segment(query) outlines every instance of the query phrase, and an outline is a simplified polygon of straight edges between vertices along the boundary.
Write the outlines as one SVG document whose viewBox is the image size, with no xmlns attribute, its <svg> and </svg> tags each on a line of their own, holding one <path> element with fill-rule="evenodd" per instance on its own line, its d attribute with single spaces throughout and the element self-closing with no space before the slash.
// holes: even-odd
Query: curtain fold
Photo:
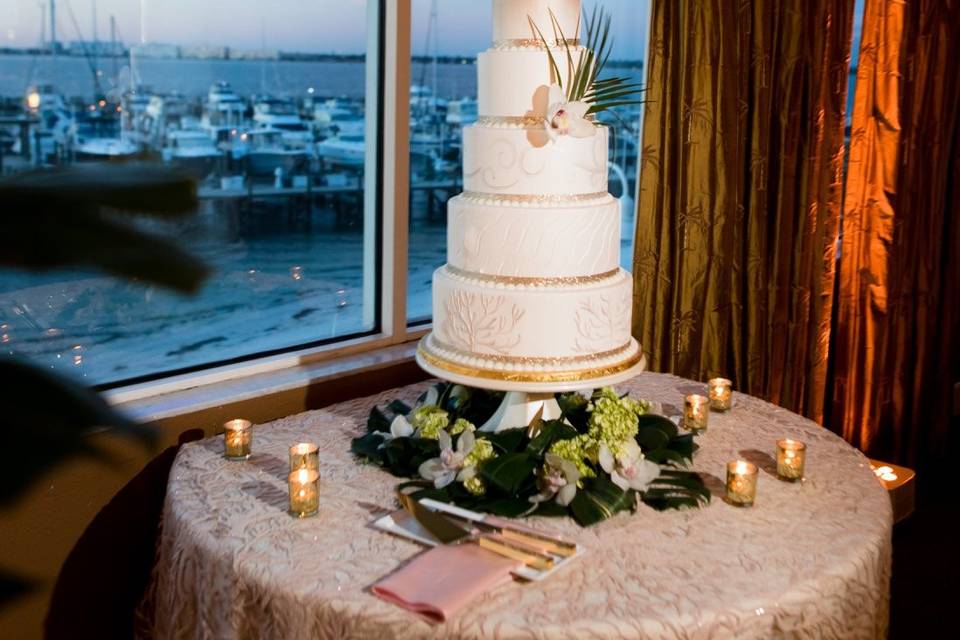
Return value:
<svg viewBox="0 0 960 640">
<path fill-rule="evenodd" d="M 742 0 L 735 4 L 725 1 L 657 0 L 653 3 L 634 258 L 634 333 L 647 353 L 650 368 L 701 380 L 719 374 L 733 379 L 738 388 L 822 421 L 827 374 L 838 227 L 841 211 L 845 105 L 853 0 Z"/>
<path fill-rule="evenodd" d="M 835 346 L 835 380 L 831 419 L 832 427 L 860 449 L 905 464 L 915 464 L 926 454 L 944 450 L 955 384 L 960 381 L 960 74 L 960 0 L 866 0 L 852 128 L 843 224 Z"/>
</svg>

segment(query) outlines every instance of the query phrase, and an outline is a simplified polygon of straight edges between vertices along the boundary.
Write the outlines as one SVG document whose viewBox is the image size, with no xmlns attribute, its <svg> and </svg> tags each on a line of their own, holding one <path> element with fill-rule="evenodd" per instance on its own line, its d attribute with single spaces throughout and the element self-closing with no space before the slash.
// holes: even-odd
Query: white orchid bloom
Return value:
<svg viewBox="0 0 960 640">
<path fill-rule="evenodd" d="M 566 507 L 575 497 L 580 474 L 575 464 L 553 453 L 546 453 L 545 458 L 546 465 L 538 476 L 537 485 L 540 492 L 537 496 L 531 497 L 530 501 L 535 503 L 542 502 L 555 498 L 557 503 Z"/>
<path fill-rule="evenodd" d="M 556 140 L 559 136 L 568 135 L 575 137 L 588 137 L 595 134 L 596 128 L 586 117 L 589 105 L 582 101 L 567 102 L 566 97 L 559 85 L 550 85 L 545 116 L 547 134 L 552 140 Z"/>
<path fill-rule="evenodd" d="M 382 436 L 382 441 L 378 448 L 383 448 L 387 442 L 395 438 L 402 437 L 409 437 L 413 435 L 414 431 L 413 427 L 404 415 L 398 414 L 391 423 L 389 432 L 377 431 L 376 434 Z"/>
<path fill-rule="evenodd" d="M 601 466 L 611 477 L 612 482 L 625 491 L 632 489 L 639 491 L 645 491 L 651 482 L 659 476 L 661 468 L 657 464 L 645 459 L 639 446 L 635 441 L 630 440 L 622 448 L 621 452 L 616 457 L 606 444 L 601 444 L 599 451 L 599 461 Z"/>
<path fill-rule="evenodd" d="M 464 481 L 476 474 L 475 465 L 465 466 L 465 460 L 474 447 L 475 439 L 473 432 L 465 431 L 461 434 L 454 449 L 451 436 L 445 431 L 440 431 L 438 439 L 440 451 L 440 456 L 426 461 L 419 467 L 418 472 L 420 476 L 427 480 L 433 481 L 435 488 L 441 489 L 456 480 Z"/>
</svg>

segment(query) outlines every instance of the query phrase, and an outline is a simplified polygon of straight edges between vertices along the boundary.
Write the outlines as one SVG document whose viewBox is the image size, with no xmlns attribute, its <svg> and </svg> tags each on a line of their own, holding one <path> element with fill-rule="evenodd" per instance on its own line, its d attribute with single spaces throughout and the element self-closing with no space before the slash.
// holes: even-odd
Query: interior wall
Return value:
<svg viewBox="0 0 960 640">
<path fill-rule="evenodd" d="M 105 448 L 114 455 L 111 465 L 87 458 L 77 458 L 59 466 L 38 480 L 22 499 L 10 509 L 0 510 L 0 569 L 30 580 L 35 585 L 32 593 L 0 609 L 0 638 L 41 638 L 52 593 L 62 566 L 81 536 L 98 514 L 131 480 L 152 486 L 138 487 L 139 491 L 162 496 L 165 486 L 166 476 L 154 477 L 142 472 L 164 450 L 177 445 L 180 438 L 199 428 L 204 436 L 214 435 L 225 420 L 240 416 L 262 423 L 307 410 L 321 408 L 337 402 L 376 393 L 392 387 L 425 379 L 425 375 L 411 359 L 372 371 L 360 372 L 322 383 L 271 394 L 254 399 L 181 415 L 154 423 L 161 437 L 156 450 L 146 451 L 139 444 L 107 432 L 91 436 L 92 442 Z M 128 529 L 121 521 L 110 525 L 111 531 L 97 530 L 97 536 L 113 536 L 117 546 L 154 544 L 149 534 L 155 530 L 154 522 L 148 522 L 145 530 L 142 525 L 150 506 L 124 502 L 122 506 L 130 512 L 131 525 Z M 112 585 L 101 584 L 112 574 L 106 571 L 99 575 L 89 575 L 90 588 L 107 589 Z M 56 627 L 75 624 L 64 611 L 61 615 L 55 610 L 51 621 Z M 61 586 L 58 592 L 58 601 L 70 602 L 72 595 Z M 110 565 L 111 558 L 104 556 L 103 566 Z M 140 594 L 124 594 L 136 599 Z M 141 526 L 133 526 L 135 519 Z"/>
</svg>

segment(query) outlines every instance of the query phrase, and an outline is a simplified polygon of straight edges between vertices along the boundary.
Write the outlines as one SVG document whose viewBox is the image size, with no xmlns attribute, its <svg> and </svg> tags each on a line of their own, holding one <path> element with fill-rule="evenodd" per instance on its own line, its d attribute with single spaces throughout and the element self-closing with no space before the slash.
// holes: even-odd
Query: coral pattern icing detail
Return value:
<svg viewBox="0 0 960 640">
<path fill-rule="evenodd" d="M 448 226 L 447 235 L 448 261 L 450 265 L 467 271 L 497 276 L 565 278 L 591 276 L 612 271 L 618 267 L 620 258 L 620 203 L 607 194 L 604 204 L 568 207 L 517 209 L 511 206 L 478 204 L 457 195 L 448 204 Z"/>
<path fill-rule="evenodd" d="M 258 425 L 251 461 L 239 464 L 222 459 L 222 437 L 183 444 L 170 471 L 155 566 L 138 618 L 138 638 L 272 638 L 436 640 L 517 639 L 672 640 L 885 639 L 890 594 L 892 510 L 889 496 L 871 472 L 869 461 L 830 430 L 768 402 L 737 392 L 736 411 L 711 415 L 711 427 L 692 463 L 695 471 L 722 478 L 726 463 L 744 450 L 768 451 L 776 440 L 787 436 L 806 442 L 809 453 L 803 486 L 781 482 L 761 470 L 756 507 L 746 511 L 725 504 L 717 495 L 706 509 L 657 512 L 643 505 L 637 515 L 620 514 L 585 530 L 568 518 L 526 518 L 523 522 L 583 542 L 589 552 L 549 579 L 536 584 L 508 583 L 479 597 L 445 624 L 433 624 L 373 596 L 367 588 L 423 551 L 420 545 L 373 529 L 369 523 L 393 507 L 397 480 L 376 466 L 358 464 L 349 451 L 350 441 L 362 433 L 370 409 L 398 398 L 412 405 L 430 384 L 424 382 Z M 301 521 L 286 514 L 286 459 L 290 442 L 317 441 L 323 474 L 320 515 Z M 694 381 L 663 374 L 645 373 L 616 387 L 618 392 L 674 406 Z"/>
<path fill-rule="evenodd" d="M 440 341 L 477 354 L 492 353 L 516 357 L 559 358 L 585 355 L 585 341 L 574 321 L 585 300 L 603 296 L 615 301 L 631 295 L 633 278 L 620 269 L 611 277 L 596 281 L 547 287 L 502 283 L 462 276 L 446 268 L 440 268 L 433 275 L 433 313 L 435 334 Z M 469 313 L 479 314 L 480 299 L 487 301 L 487 309 L 495 301 L 500 304 L 500 313 L 510 318 L 510 309 L 522 310 L 522 340 L 502 337 L 492 346 L 480 347 L 481 340 L 472 337 L 470 327 L 483 326 Z M 589 343 L 595 353 L 619 348 L 630 340 L 629 312 L 625 320 L 605 334 L 595 329 Z M 488 326 L 500 328 L 499 323 Z"/>
<path fill-rule="evenodd" d="M 619 362 L 632 355 L 637 351 L 635 343 L 632 339 L 619 348 L 577 356 L 544 358 L 486 354 L 479 356 L 474 353 L 460 349 L 444 343 L 431 334 L 424 344 L 425 348 L 430 352 L 450 360 L 492 370 L 515 369 L 550 370 L 588 369 L 597 366 Z"/>
<path fill-rule="evenodd" d="M 608 135 L 606 127 L 596 127 L 596 135 L 585 138 L 563 136 L 551 143 L 545 129 L 503 129 L 472 126 L 464 127 L 463 173 L 465 190 L 493 194 L 549 196 L 592 194 L 605 190 L 607 186 L 607 161 Z"/>
<path fill-rule="evenodd" d="M 441 332 L 452 344 L 476 353 L 493 353 L 506 354 L 521 342 L 520 324 L 525 312 L 515 304 L 508 301 L 505 297 L 457 290 L 453 290 L 444 302 L 445 312 L 441 325 Z"/>
<path fill-rule="evenodd" d="M 575 350 L 587 353 L 597 350 L 598 346 L 608 344 L 611 339 L 615 339 L 624 333 L 630 331 L 632 312 L 632 295 L 627 293 L 619 296 L 600 295 L 585 299 L 577 309 L 574 320 L 578 335 L 575 341 Z"/>
</svg>

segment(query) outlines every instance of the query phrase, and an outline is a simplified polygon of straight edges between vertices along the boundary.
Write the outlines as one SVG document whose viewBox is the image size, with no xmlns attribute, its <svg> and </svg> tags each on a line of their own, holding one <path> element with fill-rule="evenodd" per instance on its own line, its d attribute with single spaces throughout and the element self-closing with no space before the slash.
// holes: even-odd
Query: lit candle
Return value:
<svg viewBox="0 0 960 640">
<path fill-rule="evenodd" d="M 709 413 L 709 399 L 705 396 L 693 394 L 685 396 L 684 401 L 684 417 L 683 421 L 685 428 L 695 433 L 706 430 Z"/>
<path fill-rule="evenodd" d="M 708 381 L 708 393 L 710 400 L 710 409 L 722 412 L 731 409 L 732 397 L 732 383 L 729 379 L 721 378 L 714 378 Z"/>
<path fill-rule="evenodd" d="M 319 472 L 318 445 L 311 443 L 299 443 L 290 447 L 289 452 L 289 463 L 291 472 L 301 469 L 306 469 Z"/>
<path fill-rule="evenodd" d="M 290 513 L 300 518 L 312 516 L 317 513 L 319 504 L 319 472 L 302 468 L 289 474 L 288 478 L 289 496 L 289 509 Z"/>
<path fill-rule="evenodd" d="M 252 433 L 252 426 L 250 421 L 242 419 L 233 419 L 224 424 L 224 437 L 225 457 L 229 459 L 238 460 L 244 460 L 250 457 L 251 453 Z"/>
<path fill-rule="evenodd" d="M 799 441 L 790 439 L 784 439 L 777 442 L 777 472 L 780 477 L 787 480 L 795 481 L 803 478 L 805 463 L 805 444 Z"/>
<path fill-rule="evenodd" d="M 755 500 L 758 472 L 756 465 L 742 460 L 728 462 L 727 468 L 726 491 L 726 501 L 736 506 L 752 506 Z"/>
</svg>

